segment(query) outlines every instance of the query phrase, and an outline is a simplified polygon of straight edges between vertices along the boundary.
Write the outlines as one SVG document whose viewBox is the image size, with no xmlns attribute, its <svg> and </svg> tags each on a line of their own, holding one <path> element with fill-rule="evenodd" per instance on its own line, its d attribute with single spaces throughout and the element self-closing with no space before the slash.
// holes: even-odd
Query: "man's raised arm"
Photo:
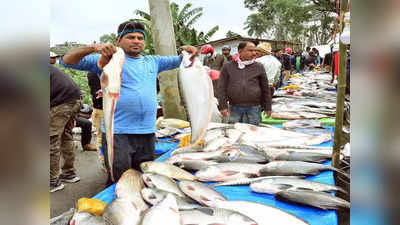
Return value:
<svg viewBox="0 0 400 225">
<path fill-rule="evenodd" d="M 100 65 L 104 65 L 108 63 L 112 56 L 116 51 L 116 49 L 114 45 L 108 43 L 106 44 L 95 44 L 87 46 L 80 47 L 72 50 L 67 53 L 62 57 L 62 61 L 67 65 L 75 65 L 81 61 L 84 57 L 92 53 L 98 53 L 102 55 L 101 60 Z"/>
</svg>

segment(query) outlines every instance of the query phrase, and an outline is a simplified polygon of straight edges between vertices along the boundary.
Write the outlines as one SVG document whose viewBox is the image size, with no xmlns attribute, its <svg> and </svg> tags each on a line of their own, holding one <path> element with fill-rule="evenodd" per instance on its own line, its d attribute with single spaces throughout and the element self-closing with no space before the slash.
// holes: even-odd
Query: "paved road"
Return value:
<svg viewBox="0 0 400 225">
<path fill-rule="evenodd" d="M 76 156 L 75 167 L 76 167 L 78 175 L 82 180 L 74 184 L 64 183 L 65 187 L 64 189 L 50 194 L 50 218 L 52 218 L 59 215 L 73 207 L 75 207 L 76 201 L 83 197 L 91 197 L 103 190 L 105 187 L 106 175 L 101 168 L 100 162 L 98 161 L 97 152 L 93 152 L 83 151 L 81 145 L 79 141 L 75 141 L 75 145 L 78 148 L 75 148 Z M 93 145 L 95 141 L 95 135 L 93 134 L 92 141 Z M 75 140 L 79 140 L 80 136 L 77 136 Z"/>
</svg>

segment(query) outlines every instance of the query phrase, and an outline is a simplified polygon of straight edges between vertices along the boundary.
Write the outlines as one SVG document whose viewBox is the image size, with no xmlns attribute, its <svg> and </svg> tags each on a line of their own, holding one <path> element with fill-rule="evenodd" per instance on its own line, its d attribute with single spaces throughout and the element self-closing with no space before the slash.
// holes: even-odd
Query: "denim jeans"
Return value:
<svg viewBox="0 0 400 225">
<path fill-rule="evenodd" d="M 261 121 L 261 106 L 231 106 L 230 108 L 230 112 L 229 123 L 234 123 L 239 122 L 243 123 L 244 121 L 244 117 L 246 116 L 249 124 L 258 125 Z"/>
</svg>

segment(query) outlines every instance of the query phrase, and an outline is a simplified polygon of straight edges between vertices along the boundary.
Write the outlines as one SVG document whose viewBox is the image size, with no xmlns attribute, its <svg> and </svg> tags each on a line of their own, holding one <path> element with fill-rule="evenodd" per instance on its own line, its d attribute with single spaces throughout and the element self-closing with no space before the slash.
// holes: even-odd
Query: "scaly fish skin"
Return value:
<svg viewBox="0 0 400 225">
<path fill-rule="evenodd" d="M 226 197 L 224 196 L 220 193 L 203 183 L 196 181 L 182 181 L 178 184 L 180 188 L 187 196 L 188 196 L 195 200 L 202 205 L 214 207 L 212 206 L 215 206 L 215 202 L 218 200 L 226 200 Z"/>
<path fill-rule="evenodd" d="M 193 175 L 186 171 L 178 167 L 171 164 L 169 164 L 165 162 L 147 161 L 148 162 L 143 162 L 139 165 L 144 173 L 149 172 L 163 175 L 179 180 L 194 180 L 196 179 Z"/>
<path fill-rule="evenodd" d="M 131 169 L 129 169 L 123 173 L 116 185 L 115 192 L 118 198 L 123 198 L 131 201 L 137 206 L 140 211 L 144 211 L 148 208 L 147 204 L 143 201 L 143 199 L 141 195 L 141 191 L 144 187 L 143 181 L 140 173 L 135 170 Z"/>
<path fill-rule="evenodd" d="M 178 210 L 178 206 L 176 200 L 173 195 L 169 194 L 168 194 L 161 202 L 156 205 L 155 205 L 146 212 L 143 218 L 141 225 L 156 225 L 160 224 L 177 225 L 181 225 L 182 220 Z"/>
</svg>

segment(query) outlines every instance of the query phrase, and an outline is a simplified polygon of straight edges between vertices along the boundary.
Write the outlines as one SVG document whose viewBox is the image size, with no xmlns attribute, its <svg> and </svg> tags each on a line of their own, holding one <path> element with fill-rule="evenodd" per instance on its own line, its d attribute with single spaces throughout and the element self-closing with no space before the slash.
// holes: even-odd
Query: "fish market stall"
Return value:
<svg viewBox="0 0 400 225">
<path fill-rule="evenodd" d="M 334 120 L 336 109 L 336 89 L 334 85 L 330 83 L 331 75 L 323 72 L 305 72 L 303 75 L 297 74 L 292 75 L 290 79 L 286 82 L 284 86 L 276 91 L 273 97 L 272 106 L 272 113 L 271 118 L 262 117 L 262 122 L 270 124 L 281 124 L 289 120 L 298 119 L 315 119 L 320 121 L 329 126 L 334 126 Z"/>
<path fill-rule="evenodd" d="M 324 210 L 308 206 L 302 206 L 277 200 L 272 194 L 257 193 L 251 190 L 249 185 L 236 185 L 232 186 L 213 186 L 212 188 L 224 196 L 230 201 L 248 201 L 252 202 L 263 203 L 269 206 L 275 207 L 284 211 L 290 213 L 311 224 L 331 224 L 333 225 L 338 223 L 338 218 L 335 210 Z M 117 197 L 115 194 L 116 183 L 93 197 L 94 199 L 98 199 L 108 204 Z M 333 171 L 324 171 L 317 175 L 313 176 L 308 176 L 305 180 L 315 181 L 334 185 Z M 169 150 L 155 161 L 161 162 L 171 160 L 173 152 L 177 146 L 177 142 L 173 143 L 164 142 L 163 145 L 168 146 L 173 149 Z M 332 147 L 333 143 L 331 139 L 327 141 L 320 140 L 321 144 L 315 145 L 322 148 L 327 148 Z M 324 126 L 324 130 L 332 135 L 333 128 Z M 326 165 L 330 165 L 331 161 L 329 160 L 322 163 Z M 207 184 L 211 184 L 215 182 L 203 182 Z M 242 126 L 243 130 L 248 126 Z M 292 134 L 288 130 L 288 135 Z M 279 132 L 285 133 L 279 129 Z M 251 139 L 251 137 L 244 137 L 246 138 Z M 273 135 L 270 139 L 274 139 Z M 269 224 L 273 224 L 272 220 Z M 210 145 L 207 146 L 211 148 Z"/>
</svg>

